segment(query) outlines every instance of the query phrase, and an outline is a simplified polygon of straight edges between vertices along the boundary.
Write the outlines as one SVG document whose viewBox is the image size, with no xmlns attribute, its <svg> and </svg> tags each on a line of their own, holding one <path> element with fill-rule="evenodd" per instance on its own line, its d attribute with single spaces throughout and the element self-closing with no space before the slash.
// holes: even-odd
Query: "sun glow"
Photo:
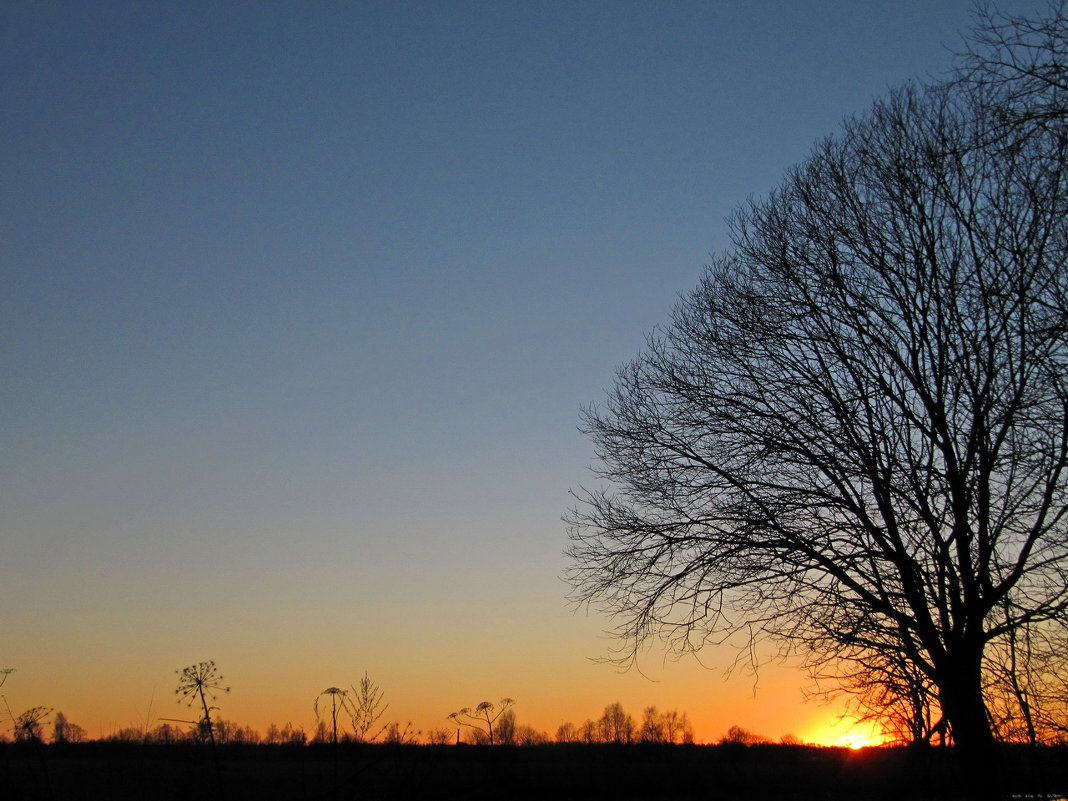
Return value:
<svg viewBox="0 0 1068 801">
<path fill-rule="evenodd" d="M 869 721 L 860 721 L 849 718 L 841 718 L 821 730 L 817 730 L 805 739 L 809 742 L 819 745 L 849 748 L 855 750 L 867 747 L 879 746 L 885 743 L 885 736 L 876 723 Z"/>
<path fill-rule="evenodd" d="M 837 744 L 855 750 L 870 746 L 878 745 L 879 744 L 874 738 L 860 734 L 849 734 L 843 736 L 838 739 Z"/>
</svg>

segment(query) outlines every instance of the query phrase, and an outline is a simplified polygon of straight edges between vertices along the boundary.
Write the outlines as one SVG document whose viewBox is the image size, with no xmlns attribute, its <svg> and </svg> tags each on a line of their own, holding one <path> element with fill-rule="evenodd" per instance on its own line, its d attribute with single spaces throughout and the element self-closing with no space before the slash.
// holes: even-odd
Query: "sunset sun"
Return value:
<svg viewBox="0 0 1068 801">
<path fill-rule="evenodd" d="M 855 750 L 863 748 L 884 745 L 887 739 L 880 729 L 877 723 L 870 721 L 860 721 L 850 718 L 843 718 L 834 721 L 822 729 L 816 731 L 806 740 L 817 745 L 837 747 L 843 747 Z"/>
</svg>

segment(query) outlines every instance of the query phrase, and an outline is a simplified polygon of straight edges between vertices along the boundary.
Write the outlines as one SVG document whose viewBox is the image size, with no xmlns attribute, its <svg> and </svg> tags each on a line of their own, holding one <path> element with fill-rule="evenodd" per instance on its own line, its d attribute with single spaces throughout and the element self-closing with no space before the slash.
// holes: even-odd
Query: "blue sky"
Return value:
<svg viewBox="0 0 1068 801">
<path fill-rule="evenodd" d="M 724 219 L 745 197 L 765 192 L 824 135 L 906 77 L 944 74 L 970 17 L 968 1 L 825 2 L 10 3 L 0 13 L 0 365 L 5 379 L 0 387 L 0 662 L 19 668 L 8 697 L 65 708 L 75 721 L 126 724 L 183 664 L 213 657 L 247 689 L 233 716 L 261 720 L 306 714 L 316 688 L 374 673 L 421 726 L 483 696 L 514 695 L 520 716 L 553 728 L 566 699 L 579 719 L 621 696 L 636 706 L 666 696 L 691 709 L 711 736 L 732 723 L 700 705 L 699 694 L 750 694 L 694 670 L 654 685 L 585 660 L 605 652 L 604 621 L 568 613 L 561 580 L 568 489 L 590 481 L 591 447 L 576 430 L 581 406 L 596 401 L 716 250 L 728 246 Z M 119 662 L 130 677 L 107 703 L 88 696 Z M 284 699 L 273 683 L 287 675 Z"/>
</svg>

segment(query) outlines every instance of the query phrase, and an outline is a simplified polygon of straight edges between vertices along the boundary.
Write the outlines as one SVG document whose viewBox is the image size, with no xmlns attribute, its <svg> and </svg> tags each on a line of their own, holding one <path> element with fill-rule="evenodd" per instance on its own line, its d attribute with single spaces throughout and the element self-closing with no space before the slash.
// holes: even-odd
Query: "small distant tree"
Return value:
<svg viewBox="0 0 1068 801">
<path fill-rule="evenodd" d="M 597 723 L 590 719 L 586 719 L 581 725 L 578 730 L 578 735 L 581 742 L 588 744 L 592 744 L 598 742 L 599 740 Z"/>
<path fill-rule="evenodd" d="M 52 742 L 58 744 L 83 742 L 86 738 L 86 732 L 82 727 L 69 721 L 64 712 L 57 712 L 53 719 L 53 727 Z"/>
<path fill-rule="evenodd" d="M 302 727 L 295 727 L 288 721 L 279 733 L 279 743 L 289 745 L 304 745 L 308 739 L 307 735 Z"/>
<path fill-rule="evenodd" d="M 501 714 L 497 722 L 496 731 L 496 743 L 503 745 L 512 745 L 516 744 L 517 738 L 517 731 L 516 716 L 514 710 L 510 709 Z"/>
<path fill-rule="evenodd" d="M 664 728 L 666 742 L 673 743 L 692 744 L 694 740 L 694 731 L 686 713 L 674 709 L 663 713 L 661 717 Z"/>
<path fill-rule="evenodd" d="M 581 741 L 579 729 L 570 721 L 561 723 L 557 729 L 554 739 L 556 743 L 572 743 Z"/>
<path fill-rule="evenodd" d="M 598 722 L 599 740 L 606 743 L 629 743 L 634 739 L 635 725 L 632 717 L 624 711 L 621 703 L 617 701 L 607 706 Z"/>
<path fill-rule="evenodd" d="M 448 715 L 448 719 L 453 720 L 460 725 L 485 734 L 489 745 L 494 744 L 494 725 L 503 713 L 516 703 L 514 699 L 504 697 L 497 704 L 487 701 L 480 702 L 474 709 L 465 707 Z"/>
<path fill-rule="evenodd" d="M 173 726 L 169 723 L 164 722 L 151 731 L 146 738 L 147 742 L 158 744 L 167 745 L 179 742 L 183 739 L 182 733 L 177 727 Z"/>
<path fill-rule="evenodd" d="M 429 730 L 426 734 L 426 741 L 428 745 L 446 745 L 453 741 L 454 734 L 450 729 L 442 727 Z"/>
<path fill-rule="evenodd" d="M 147 738 L 145 731 L 137 727 L 130 726 L 128 727 L 123 727 L 109 734 L 105 739 L 109 742 L 132 744 L 142 743 L 146 742 Z"/>
<path fill-rule="evenodd" d="M 752 745 L 770 743 L 770 739 L 762 735 L 756 734 L 738 725 L 732 725 L 721 739 L 719 744 Z"/>
<path fill-rule="evenodd" d="M 487 733 L 484 729 L 472 728 L 468 728 L 461 731 L 461 742 L 472 745 L 484 746 L 490 744 L 489 738 Z"/>
<path fill-rule="evenodd" d="M 663 718 L 655 705 L 644 708 L 642 722 L 638 735 L 639 741 L 647 743 L 661 743 L 666 742 L 666 731 Z"/>
<path fill-rule="evenodd" d="M 267 728 L 261 742 L 266 745 L 304 745 L 307 741 L 307 734 L 300 728 L 294 728 L 291 723 L 286 723 L 284 727 L 280 727 L 272 721 Z"/>
<path fill-rule="evenodd" d="M 233 742 L 236 726 L 229 721 L 217 717 L 213 722 L 213 728 L 215 733 L 216 741 L 220 744 L 226 744 Z"/>
<path fill-rule="evenodd" d="M 219 744 L 233 744 L 237 743 L 248 744 L 255 744 L 262 741 L 257 731 L 249 726 L 226 720 L 217 717 L 213 722 L 216 739 Z"/>
<path fill-rule="evenodd" d="M 322 720 L 317 720 L 315 730 L 310 739 L 311 744 L 326 744 L 336 742 L 332 739 L 329 727 L 326 722 Z"/>
<path fill-rule="evenodd" d="M 262 742 L 262 738 L 257 730 L 248 725 L 244 725 L 236 728 L 234 734 L 235 742 L 250 744 L 258 744 Z"/>
<path fill-rule="evenodd" d="M 514 736 L 514 743 L 521 746 L 530 746 L 541 745 L 550 742 L 548 734 L 531 726 L 524 724 L 516 725 Z"/>
</svg>

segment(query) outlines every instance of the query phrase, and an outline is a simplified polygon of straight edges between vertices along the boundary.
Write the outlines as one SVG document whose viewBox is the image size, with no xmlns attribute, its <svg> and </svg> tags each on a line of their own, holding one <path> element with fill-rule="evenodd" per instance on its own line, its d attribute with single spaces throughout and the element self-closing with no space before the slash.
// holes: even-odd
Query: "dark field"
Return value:
<svg viewBox="0 0 1068 801">
<path fill-rule="evenodd" d="M 656 746 L 557 745 L 516 747 L 342 745 L 298 746 L 230 745 L 219 748 L 222 795 L 209 748 L 193 745 L 144 745 L 90 743 L 75 745 L 0 744 L 0 798 L 21 801 L 52 799 L 59 801 L 120 801 L 124 799 L 365 799 L 554 799 L 671 801 L 756 799 L 841 801 L 955 799 L 959 785 L 948 750 L 867 749 L 862 751 L 782 745 Z M 1006 748 L 1002 756 L 1014 794 L 1068 792 L 1068 747 L 1039 749 Z"/>
</svg>

